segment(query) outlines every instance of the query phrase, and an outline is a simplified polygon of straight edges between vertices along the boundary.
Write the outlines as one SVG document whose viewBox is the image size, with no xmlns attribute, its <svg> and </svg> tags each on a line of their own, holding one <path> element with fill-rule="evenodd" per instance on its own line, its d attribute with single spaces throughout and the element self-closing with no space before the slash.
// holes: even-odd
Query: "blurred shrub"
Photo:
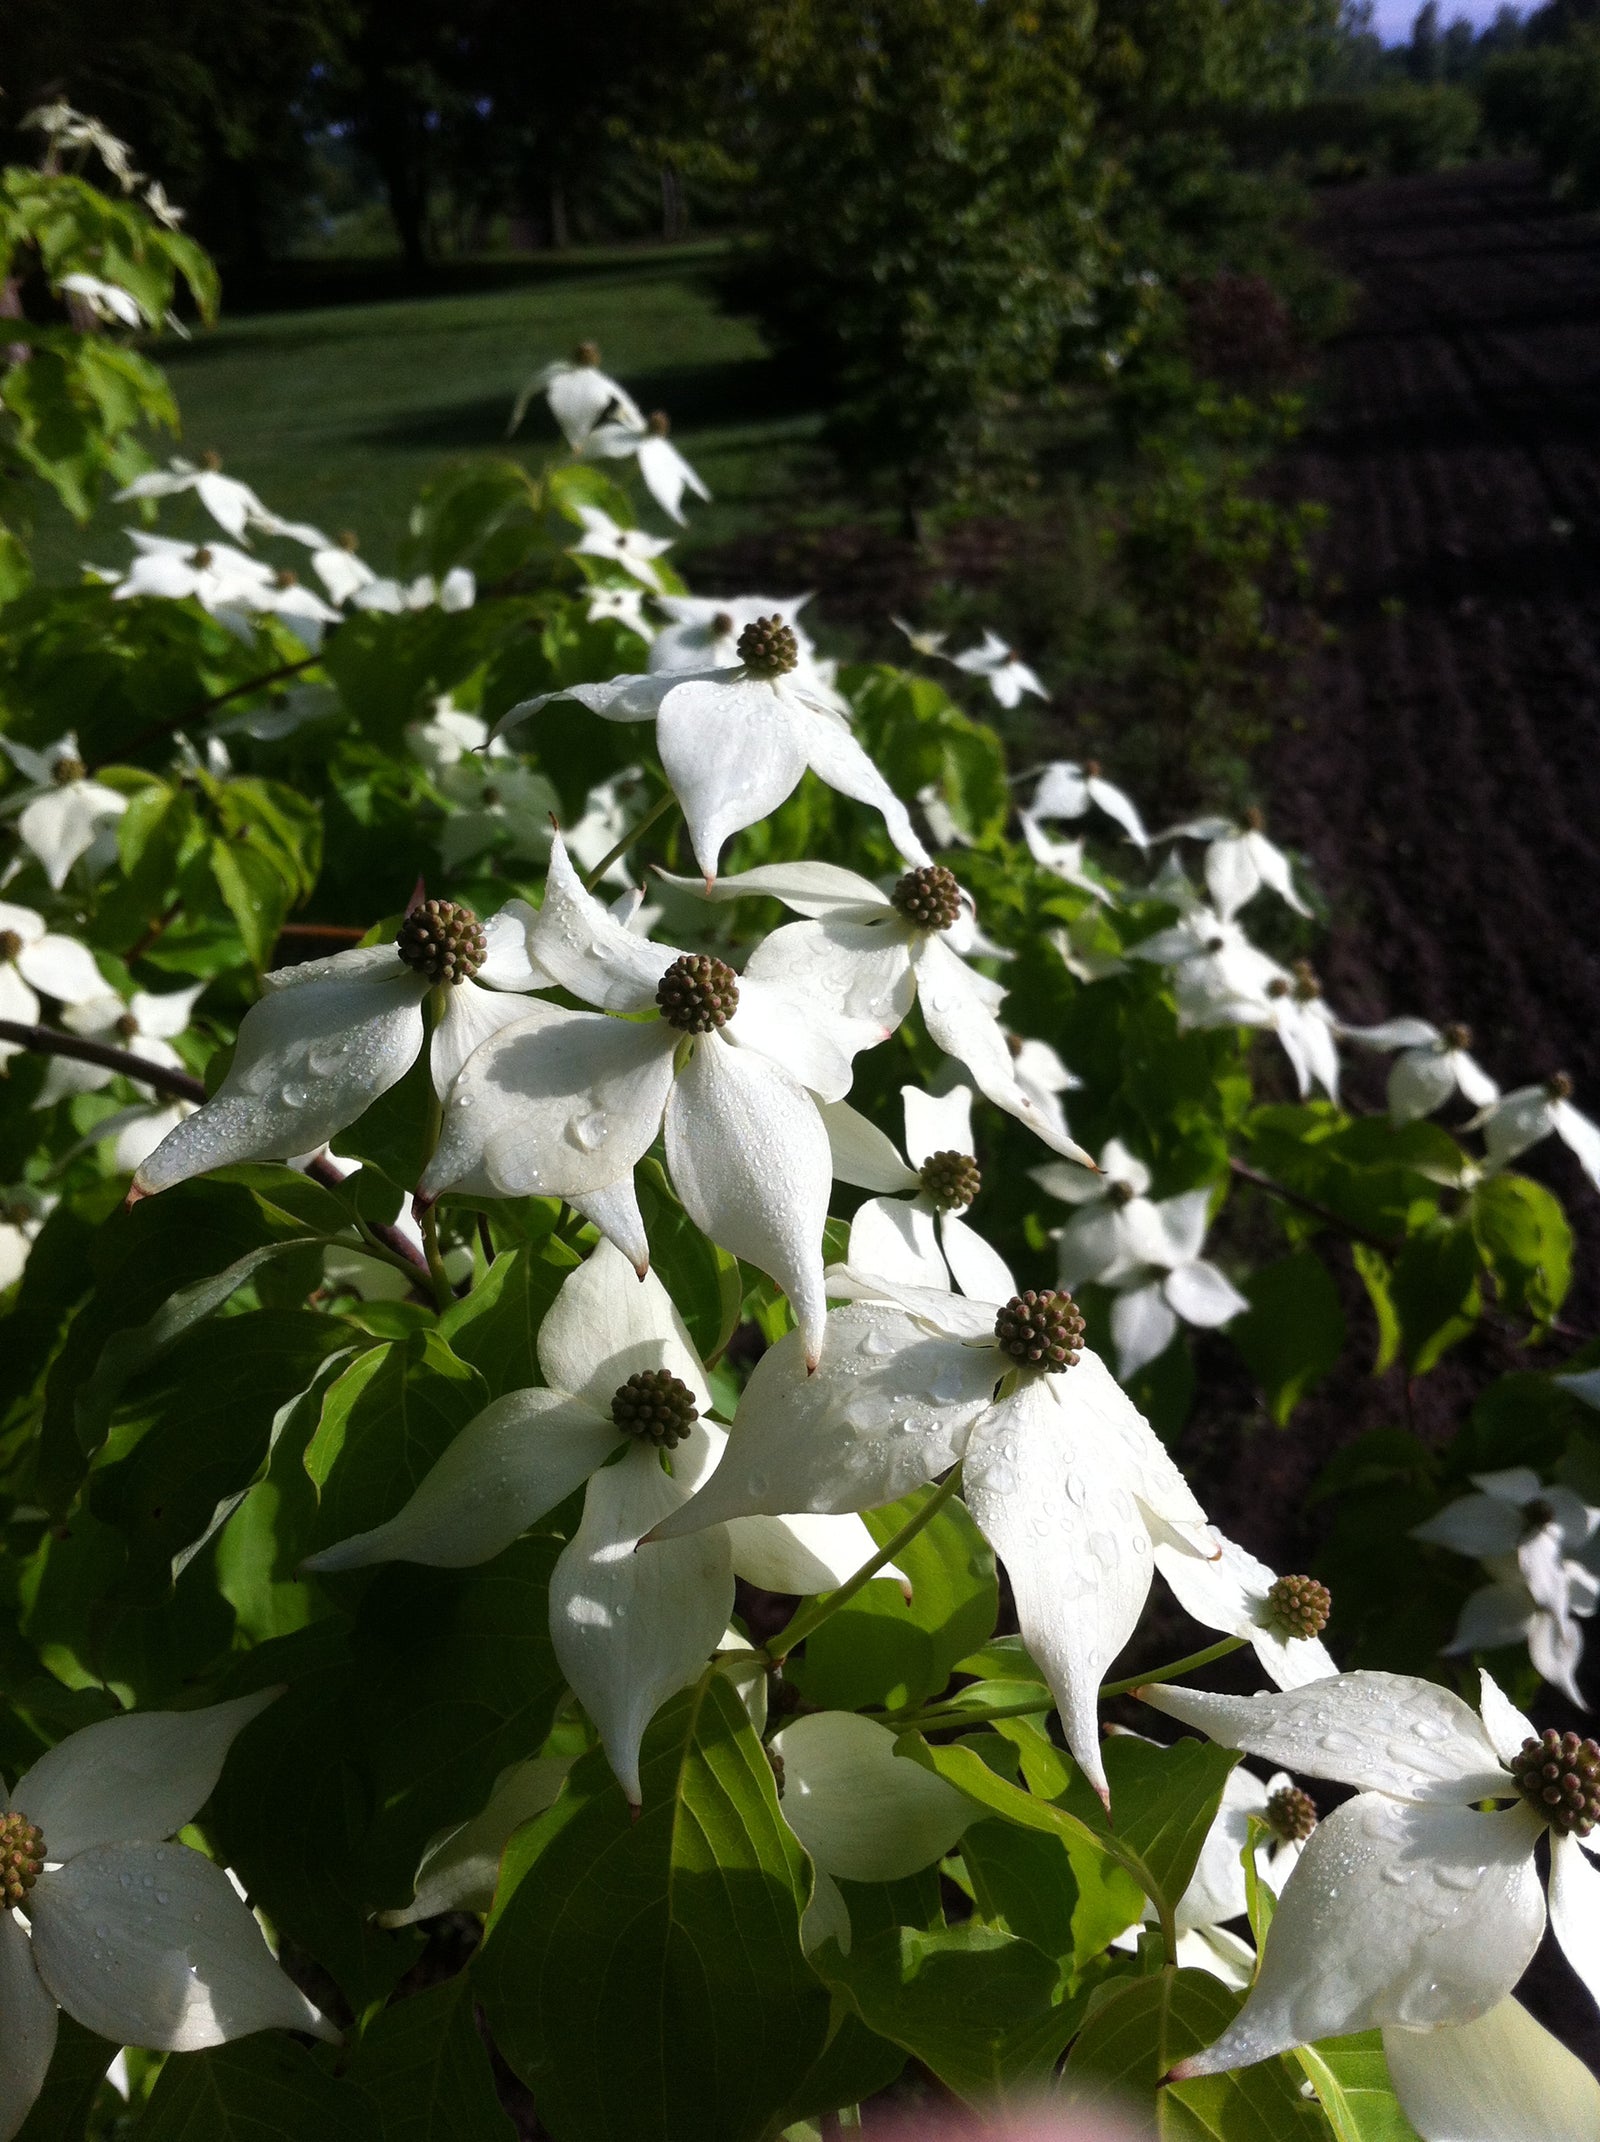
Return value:
<svg viewBox="0 0 1600 2142">
<path fill-rule="evenodd" d="M 1458 84 L 1399 82 L 1365 92 L 1311 98 L 1291 110 L 1251 112 L 1231 130 L 1239 152 L 1255 163 L 1286 164 L 1318 183 L 1432 171 L 1467 159 L 1477 151 L 1483 126 L 1479 102 L 1472 92 Z"/>
<path fill-rule="evenodd" d="M 1486 71 L 1482 90 L 1485 126 L 1496 145 L 1509 150 L 1531 150 L 1538 154 L 1556 189 L 1586 207 L 1600 202 L 1600 37 L 1592 30 L 1578 30 L 1567 44 L 1539 46 L 1498 57 Z"/>
</svg>

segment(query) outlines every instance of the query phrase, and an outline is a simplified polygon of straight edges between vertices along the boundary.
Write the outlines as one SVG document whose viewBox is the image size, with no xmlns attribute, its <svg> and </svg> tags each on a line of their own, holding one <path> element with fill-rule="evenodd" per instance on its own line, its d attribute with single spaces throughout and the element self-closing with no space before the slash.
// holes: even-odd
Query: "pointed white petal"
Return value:
<svg viewBox="0 0 1600 2142">
<path fill-rule="evenodd" d="M 49 1860 L 66 1859 L 92 1846 L 133 1839 L 165 1839 L 193 1818 L 211 1794 L 233 1739 L 279 1692 L 273 1690 L 187 1712 L 137 1712 L 101 1721 L 67 1737 L 39 1759 L 17 1783 L 11 1800 L 44 1834 Z"/>
<path fill-rule="evenodd" d="M 915 1193 L 920 1187 L 920 1176 L 901 1159 L 893 1144 L 879 1128 L 845 1102 L 818 1102 L 818 1111 L 827 1130 L 835 1179 L 880 1193 Z"/>
<path fill-rule="evenodd" d="M 537 913 L 527 902 L 514 898 L 483 924 L 487 951 L 485 961 L 475 980 L 482 986 L 503 990 L 526 991 L 548 986 L 548 979 L 529 957 L 528 935 Z"/>
<path fill-rule="evenodd" d="M 1247 1639 L 1278 1688 L 1296 1688 L 1334 1674 L 1338 1669 L 1319 1638 L 1281 1637 L 1265 1626 L 1267 1593 L 1275 1580 L 1274 1572 L 1235 1543 L 1218 1534 L 1222 1555 L 1210 1559 L 1157 1544 L 1156 1564 L 1182 1608 L 1204 1626 Z"/>
<path fill-rule="evenodd" d="M 1343 1036 L 1378 1050 L 1424 1048 L 1437 1045 L 1442 1038 L 1438 1029 L 1426 1020 L 1409 1016 L 1402 1016 L 1371 1026 L 1341 1026 Z"/>
<path fill-rule="evenodd" d="M 480 987 L 469 980 L 450 988 L 444 1015 L 430 1042 L 430 1070 L 436 1094 L 444 1100 L 469 1056 L 487 1039 L 526 1016 L 528 1006 L 525 998 Z"/>
<path fill-rule="evenodd" d="M 1206 883 L 1217 912 L 1226 922 L 1251 899 L 1260 886 L 1261 877 L 1247 837 L 1232 835 L 1213 842 L 1207 849 L 1204 861 Z"/>
<path fill-rule="evenodd" d="M 1147 1261 L 1172 1268 L 1190 1263 L 1200 1256 L 1209 1224 L 1212 1191 L 1203 1187 L 1159 1201 L 1139 1200 L 1142 1223 L 1152 1231 L 1140 1237 L 1140 1248 Z"/>
<path fill-rule="evenodd" d="M 1263 834 L 1252 830 L 1243 836 L 1260 881 L 1302 916 L 1309 916 L 1311 912 L 1294 887 L 1289 861 L 1280 849 Z"/>
<path fill-rule="evenodd" d="M 903 1019 L 915 998 L 916 986 L 903 933 L 890 923 L 836 916 L 782 926 L 756 947 L 744 969 L 747 978 L 777 981 L 798 1001 L 809 998 L 835 1016 L 851 1023 L 850 1053 L 888 1037 Z"/>
<path fill-rule="evenodd" d="M 525 1760 L 500 1776 L 483 1811 L 425 1852 L 417 1870 L 414 1899 L 406 1908 L 378 1914 L 380 1925 L 396 1927 L 451 1911 L 487 1912 L 492 1904 L 504 1849 L 514 1831 L 555 1803 L 573 1761 L 569 1756 Z"/>
<path fill-rule="evenodd" d="M 1447 1656 L 1526 1642 L 1538 1612 L 1526 1588 L 1519 1582 L 1481 1587 L 1463 1602 L 1451 1640 L 1444 1650 Z"/>
<path fill-rule="evenodd" d="M 1487 1494 L 1473 1494 L 1456 1499 L 1411 1531 L 1411 1538 L 1477 1557 L 1514 1552 L 1524 1528 L 1519 1509 L 1513 1502 Z"/>
<path fill-rule="evenodd" d="M 914 828 L 907 809 L 845 724 L 800 704 L 791 711 L 795 737 L 809 767 L 833 789 L 880 812 L 896 851 L 912 866 L 926 866 L 932 859 Z"/>
<path fill-rule="evenodd" d="M 667 1476 L 653 1447 L 634 1445 L 620 1461 L 599 1471 L 589 1483 L 581 1525 L 555 1565 L 550 1588 L 551 1635 L 562 1670 L 599 1731 L 611 1765 L 632 1804 L 640 1804 L 639 1749 L 645 1729 L 660 1704 L 698 1675 L 726 1628 L 735 1593 L 727 1533 L 715 1527 L 690 1538 L 636 1548 L 643 1535 L 682 1503 L 681 1489 Z"/>
<path fill-rule="evenodd" d="M 864 1201 L 852 1219 L 848 1254 L 851 1267 L 889 1279 L 903 1280 L 917 1286 L 939 1288 L 949 1285 L 949 1276 L 940 1248 L 933 1209 L 927 1202 L 874 1198 Z"/>
<path fill-rule="evenodd" d="M 963 1465 L 963 1493 L 973 1518 L 1007 1567 L 1024 1643 L 1049 1680 L 1069 1749 L 1091 1783 L 1104 1795 L 1107 1785 L 1099 1749 L 1098 1688 L 1107 1668 L 1129 1639 L 1149 1592 L 1153 1568 L 1151 1539 L 1116 1462 L 1109 1462 L 1094 1422 L 1071 1403 L 1072 1369 L 1060 1376 L 1028 1377 L 977 1423 Z"/>
<path fill-rule="evenodd" d="M 580 1216 L 591 1223 L 627 1260 L 637 1274 L 642 1276 L 649 1270 L 650 1247 L 638 1201 L 634 1177 L 630 1172 L 614 1183 L 590 1192 L 569 1194 L 569 1201 Z"/>
<path fill-rule="evenodd" d="M 141 1037 L 175 1038 L 185 1032 L 191 1020 L 194 1004 L 207 985 L 204 981 L 186 989 L 178 989 L 155 993 L 135 991 L 128 1008 L 137 1024 Z"/>
<path fill-rule="evenodd" d="M 1086 813 L 1089 801 L 1088 781 L 1079 766 L 1070 762 L 1056 762 L 1043 767 L 1029 807 L 1031 815 L 1038 819 L 1074 819 Z"/>
<path fill-rule="evenodd" d="M 1257 1953 L 1246 1941 L 1219 1925 L 1209 1924 L 1179 1931 L 1174 1958 L 1179 1969 L 1201 1969 L 1230 1987 L 1241 1991 L 1248 1987 L 1254 1974 Z M 1125 1940 L 1131 1944 L 1133 1937 L 1131 1929 L 1127 1937 L 1120 1937 L 1112 1946 L 1122 1946 Z"/>
<path fill-rule="evenodd" d="M 659 979 L 679 955 L 673 948 L 650 944 L 613 917 L 606 906 L 585 890 L 559 834 L 552 841 L 544 902 L 528 930 L 528 951 L 540 968 L 573 994 L 602 1010 L 637 1012 L 654 1008 Z"/>
<path fill-rule="evenodd" d="M 979 1813 L 973 1803 L 923 1766 L 897 1756 L 895 1734 L 868 1719 L 849 1712 L 825 1711 L 797 1719 L 774 1737 L 772 1747 L 784 1764 L 782 1815 L 818 1867 L 835 1878 L 867 1882 L 893 1881 L 910 1875 L 942 1858 Z"/>
<path fill-rule="evenodd" d="M 1554 1111 L 1554 1127 L 1557 1134 L 1573 1153 L 1592 1185 L 1600 1190 L 1600 1127 L 1566 1101 L 1557 1101 Z"/>
<path fill-rule="evenodd" d="M 692 1392 L 698 1412 L 707 1413 L 712 1405 L 699 1357 L 675 1304 L 654 1271 L 641 1280 L 629 1260 L 609 1243 L 602 1243 L 563 1283 L 540 1329 L 537 1345 L 540 1367 L 550 1387 L 580 1399 L 600 1418 L 609 1419 L 612 1395 L 635 1372 L 665 1368 Z"/>
<path fill-rule="evenodd" d="M 1464 1051 L 1454 1051 L 1450 1058 L 1457 1084 L 1465 1100 L 1476 1109 L 1491 1105 L 1499 1096 L 1498 1084 Z"/>
<path fill-rule="evenodd" d="M 619 1447 L 620 1432 L 593 1407 L 557 1391 L 532 1389 L 507 1393 L 474 1418 L 450 1444 L 399 1512 L 387 1522 L 309 1557 L 305 1567 L 325 1574 L 389 1560 L 412 1561 L 438 1567 L 470 1567 L 496 1556 L 538 1518 L 566 1498 Z"/>
<path fill-rule="evenodd" d="M 0 1912 L 0 2137 L 10 2142 L 24 2122 L 42 2088 L 51 2063 L 58 2032 L 58 2006 L 40 1980 L 33 1961 L 31 1941 L 11 1911 Z"/>
<path fill-rule="evenodd" d="M 422 1048 L 425 980 L 394 961 L 394 975 L 382 979 L 359 969 L 352 980 L 331 976 L 269 991 L 245 1014 L 231 1067 L 215 1095 L 167 1137 L 138 1173 L 137 1185 L 152 1193 L 214 1168 L 245 1160 L 281 1159 L 315 1150 L 337 1135 L 404 1076 Z"/>
<path fill-rule="evenodd" d="M 707 887 L 701 879 L 679 876 L 657 869 L 656 876 L 673 890 L 719 903 L 762 894 L 779 900 L 799 914 L 816 919 L 843 910 L 870 910 L 886 915 L 892 913 L 887 896 L 871 881 L 836 864 L 808 860 L 761 866 L 717 880 Z"/>
<path fill-rule="evenodd" d="M 805 1513 L 785 1516 L 755 1515 L 732 1519 L 727 1524 L 735 1572 L 753 1585 L 780 1594 L 808 1595 L 836 1589 L 877 1554 L 877 1543 L 856 1514 Z M 883 1568 L 883 1576 L 904 1580 L 891 1563 Z"/>
<path fill-rule="evenodd" d="M 1298 2044 L 1397 2022 L 1415 2026 L 1468 2021 L 1497 2005 L 1516 1983 L 1543 1934 L 1545 1915 L 1533 1854 L 1537 1821 L 1526 1807 L 1492 1815 L 1465 1808 L 1412 1805 L 1364 1791 L 1318 1823 L 1278 1903 L 1256 1985 L 1237 2017 L 1214 2046 L 1178 2067 L 1180 2077 L 1253 2064 Z"/>
<path fill-rule="evenodd" d="M 1118 1375 L 1125 1381 L 1163 1353 L 1178 1331 L 1178 1317 L 1166 1300 L 1161 1282 L 1154 1281 L 1143 1286 L 1127 1289 L 1116 1295 L 1111 1306 L 1110 1319 L 1113 1340 L 1117 1350 Z"/>
<path fill-rule="evenodd" d="M 16 959 L 16 968 L 36 990 L 69 1006 L 101 997 L 107 985 L 88 947 L 71 938 L 47 932 L 25 944 Z M 191 992 L 176 992 L 193 1002 Z M 119 1016 L 123 1008 L 119 1002 L 113 1017 Z"/>
<path fill-rule="evenodd" d="M 1054 1382 L 1065 1392 L 1065 1403 L 1092 1422 L 1094 1438 L 1103 1452 L 1114 1453 L 1124 1477 L 1141 1504 L 1153 1534 L 1208 1558 L 1217 1551 L 1218 1540 L 1180 1469 L 1097 1353 L 1085 1347 L 1076 1366 Z"/>
<path fill-rule="evenodd" d="M 1512 1998 L 1508 1998 L 1472 2022 L 1425 2031 L 1386 2026 L 1382 2038 L 1390 2079 L 1405 2115 L 1424 2142 L 1548 2142 L 1552 2136 L 1600 2136 L 1600 2085 L 1582 2063 Z"/>
<path fill-rule="evenodd" d="M 771 979 L 748 970 L 740 977 L 738 1009 L 722 1031 L 726 1039 L 740 1050 L 752 1050 L 774 1062 L 822 1100 L 841 1100 L 852 1083 L 854 1056 L 864 1048 L 875 1046 L 885 1038 L 885 1028 L 875 1020 L 853 1020 L 837 1009 L 828 996 L 783 974 Z"/>
<path fill-rule="evenodd" d="M 898 1305 L 927 1332 L 992 1346 L 998 1304 L 980 1301 L 950 1292 L 948 1285 L 935 1289 L 900 1280 L 867 1274 L 849 1263 L 830 1267 L 826 1275 L 830 1298 Z M 1002 1365 L 996 1362 L 992 1366 L 997 1381 Z"/>
<path fill-rule="evenodd" d="M 1575 1837 L 1550 1834 L 1549 1910 L 1551 1926 L 1569 1962 L 1596 2002 L 1600 2004 L 1600 1871 L 1592 1865 Z"/>
<path fill-rule="evenodd" d="M 797 786 L 807 762 L 790 710 L 771 685 L 737 676 L 725 681 L 679 681 L 664 700 L 657 720 L 657 747 L 669 781 L 682 807 L 696 859 L 707 878 L 715 878 L 722 847 L 734 834 L 768 816 Z"/>
<path fill-rule="evenodd" d="M 1249 1309 L 1249 1302 L 1215 1266 L 1202 1258 L 1171 1270 L 1163 1284 L 1163 1291 L 1168 1302 L 1188 1324 L 1205 1328 L 1220 1327 Z"/>
<path fill-rule="evenodd" d="M 40 1976 L 64 2009 L 85 2027 L 114 2043 L 191 2052 L 263 2029 L 292 2029 L 335 2040 L 339 2034 L 276 1965 L 254 1918 L 220 1866 L 185 1846 L 128 1843 L 97 1846 L 42 1876 L 31 1895 L 34 1957 Z"/>
<path fill-rule="evenodd" d="M 744 1392 L 725 1455 L 705 1488 L 662 1532 L 668 1538 L 743 1515 L 864 1510 L 895 1500 L 945 1471 L 961 1456 L 972 1422 L 990 1403 L 997 1371 L 996 1354 L 935 1337 L 895 1308 L 862 1302 L 831 1314 L 821 1365 L 808 1375 L 801 1334 L 791 1333 L 761 1357 Z"/>
<path fill-rule="evenodd" d="M 942 1215 L 939 1224 L 939 1237 L 944 1256 L 956 1284 L 965 1295 L 985 1303 L 1008 1300 L 1017 1290 L 1014 1277 L 1000 1256 L 978 1232 L 956 1213 Z"/>
<path fill-rule="evenodd" d="M 853 1935 L 848 1909 L 842 1894 L 831 1877 L 813 1863 L 813 1894 L 802 1916 L 799 1935 L 802 1952 L 810 1958 L 829 1940 L 836 1942 L 842 1954 L 848 1955 L 851 1950 Z"/>
<path fill-rule="evenodd" d="M 1032 1128 L 1043 1141 L 1065 1157 L 1089 1163 L 1089 1156 L 1068 1138 L 1065 1142 L 1017 1080 L 1009 1048 L 988 1001 L 994 987 L 967 967 L 937 936 L 926 936 L 913 953 L 919 999 L 927 1029 L 935 1044 L 967 1067 L 980 1091 L 992 1102 Z"/>
<path fill-rule="evenodd" d="M 23 842 L 40 861 L 52 886 L 59 892 L 75 862 L 93 848 L 102 830 L 127 808 L 126 799 L 92 782 L 76 782 L 51 790 L 29 802 L 18 817 L 17 830 Z"/>
<path fill-rule="evenodd" d="M 1070 1291 L 1089 1281 L 1115 1281 L 1135 1265 L 1144 1263 L 1126 1217 L 1134 1206 L 1112 1202 L 1101 1195 L 1081 1208 L 1056 1234 L 1059 1283 Z M 1088 1181 L 1103 1189 L 1103 1178 L 1084 1177 Z M 1058 1195 L 1053 1181 L 1043 1186 Z M 1071 1172 L 1081 1177 L 1082 1169 Z"/>
<path fill-rule="evenodd" d="M 972 1091 L 959 1082 L 940 1094 L 931 1094 L 915 1086 L 903 1085 L 901 1091 L 905 1112 L 907 1156 L 914 1167 L 920 1169 L 935 1152 L 954 1152 L 970 1155 L 975 1151 L 971 1123 Z"/>
<path fill-rule="evenodd" d="M 1390 1068 L 1387 1090 L 1388 1109 L 1393 1122 L 1401 1124 L 1424 1119 L 1450 1099 L 1456 1088 L 1453 1060 L 1449 1054 L 1431 1047 L 1402 1051 Z"/>
<path fill-rule="evenodd" d="M 1255 1775 L 1239 1765 L 1227 1775 L 1218 1812 L 1202 1846 L 1194 1874 L 1176 1909 L 1177 1927 L 1213 1927 L 1245 1915 L 1248 1903 L 1243 1863 L 1250 1815 L 1264 1813 L 1269 1791 Z"/>
<path fill-rule="evenodd" d="M 675 1079 L 665 1115 L 666 1160 L 677 1192 L 694 1223 L 720 1245 L 769 1274 L 787 1294 L 813 1359 L 820 1348 L 825 1307 L 822 1265 L 822 1233 L 831 1192 L 832 1168 L 826 1131 L 810 1097 L 783 1069 L 750 1052 L 732 1049 L 713 1033 L 698 1040 L 686 1069 Z"/>
<path fill-rule="evenodd" d="M 1454 1694 L 1439 1685 L 1408 1676 L 1361 1670 L 1291 1691 L 1237 1697 L 1171 1686 L 1152 1686 L 1140 1692 L 1142 1700 L 1230 1747 L 1263 1757 L 1291 1771 L 1420 1802 L 1465 1804 L 1511 1791 L 1508 1777 L 1478 1716 Z"/>
<path fill-rule="evenodd" d="M 479 1047 L 458 1076 L 446 1106 L 440 1141 L 422 1185 L 433 1193 L 459 1185 L 509 1196 L 585 1194 L 608 1187 L 630 1173 L 658 1133 L 672 1083 L 672 1051 L 678 1036 L 661 1021 L 636 1022 L 530 1003 L 521 1019 Z"/>
<path fill-rule="evenodd" d="M 1101 810 L 1121 825 L 1131 839 L 1140 846 L 1147 848 L 1151 842 L 1137 808 L 1124 791 L 1100 777 L 1092 776 L 1087 781 L 1088 795 Z"/>
</svg>

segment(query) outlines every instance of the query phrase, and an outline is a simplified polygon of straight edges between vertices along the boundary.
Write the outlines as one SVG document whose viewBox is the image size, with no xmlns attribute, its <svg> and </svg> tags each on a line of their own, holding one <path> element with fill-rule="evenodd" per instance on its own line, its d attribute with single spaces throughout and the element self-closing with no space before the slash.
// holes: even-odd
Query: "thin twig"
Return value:
<svg viewBox="0 0 1600 2142">
<path fill-rule="evenodd" d="M 120 746 L 117 762 L 165 736 L 204 720 L 217 709 L 233 701 L 300 673 L 321 661 L 320 652 L 284 665 L 205 700 L 178 715 L 150 725 Z M 111 761 L 96 761 L 90 772 Z"/>
<path fill-rule="evenodd" d="M 1347 1237 L 1392 1256 L 1402 1246 L 1399 1241 L 1377 1235 L 1350 1221 L 1329 1207 L 1281 1184 L 1236 1157 L 1230 1157 L 1229 1166 L 1235 1175 L 1267 1194 L 1318 1219 Z"/>
</svg>

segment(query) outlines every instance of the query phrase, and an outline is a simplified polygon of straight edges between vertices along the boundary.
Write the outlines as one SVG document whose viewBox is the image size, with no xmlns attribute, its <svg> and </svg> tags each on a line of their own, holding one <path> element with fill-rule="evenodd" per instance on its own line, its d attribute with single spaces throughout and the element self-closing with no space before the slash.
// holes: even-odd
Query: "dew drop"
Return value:
<svg viewBox="0 0 1600 2142">
<path fill-rule="evenodd" d="M 1357 1752 L 1361 1745 L 1357 1736 L 1343 1730 L 1333 1729 L 1321 1735 L 1319 1744 L 1325 1751 L 1335 1754 L 1348 1754 Z"/>
<path fill-rule="evenodd" d="M 1408 1866 L 1393 1863 L 1382 1867 L 1382 1879 L 1394 1886 L 1401 1887 L 1407 1886 L 1413 1878 L 1414 1870 Z"/>
<path fill-rule="evenodd" d="M 860 1355 L 872 1357 L 882 1357 L 894 1352 L 894 1343 L 888 1334 L 879 1329 L 875 1328 L 868 1332 L 860 1342 L 857 1350 Z"/>
<path fill-rule="evenodd" d="M 170 1892 L 159 1888 L 156 1892 L 156 1901 L 158 1905 L 163 1906 L 167 1905 L 170 1900 Z"/>
<path fill-rule="evenodd" d="M 590 1108 L 574 1115 L 567 1123 L 565 1134 L 571 1143 L 586 1152 L 596 1151 L 605 1141 L 609 1134 L 610 1124 L 604 1112 L 598 1109 Z"/>
<path fill-rule="evenodd" d="M 1415 1721 L 1413 1731 L 1418 1739 L 1437 1745 L 1450 1738 L 1450 1728 L 1436 1719 L 1424 1717 Z"/>
<path fill-rule="evenodd" d="M 305 1106 L 311 1098 L 311 1089 L 300 1081 L 286 1081 L 280 1089 L 280 1099 L 284 1106 L 297 1109 Z"/>
<path fill-rule="evenodd" d="M 1463 1892 L 1471 1892 L 1479 1886 L 1486 1871 L 1484 1865 L 1466 1866 L 1445 1864 L 1434 1867 L 1434 1875 L 1439 1884 L 1447 1888 Z"/>
</svg>

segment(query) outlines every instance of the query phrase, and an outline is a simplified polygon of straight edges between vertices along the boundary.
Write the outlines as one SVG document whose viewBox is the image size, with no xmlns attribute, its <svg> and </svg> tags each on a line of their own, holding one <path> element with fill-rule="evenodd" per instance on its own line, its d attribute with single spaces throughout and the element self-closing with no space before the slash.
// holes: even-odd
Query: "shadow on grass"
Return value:
<svg viewBox="0 0 1600 2142">
<path fill-rule="evenodd" d="M 229 315 L 310 310 L 394 301 L 484 295 L 520 288 L 542 288 L 621 275 L 633 282 L 677 277 L 697 269 L 720 270 L 729 252 L 725 240 L 702 240 L 674 246 L 610 247 L 493 259 L 438 262 L 419 274 L 398 260 L 329 259 L 277 263 L 258 269 L 233 268 L 226 276 L 224 297 Z"/>
</svg>

